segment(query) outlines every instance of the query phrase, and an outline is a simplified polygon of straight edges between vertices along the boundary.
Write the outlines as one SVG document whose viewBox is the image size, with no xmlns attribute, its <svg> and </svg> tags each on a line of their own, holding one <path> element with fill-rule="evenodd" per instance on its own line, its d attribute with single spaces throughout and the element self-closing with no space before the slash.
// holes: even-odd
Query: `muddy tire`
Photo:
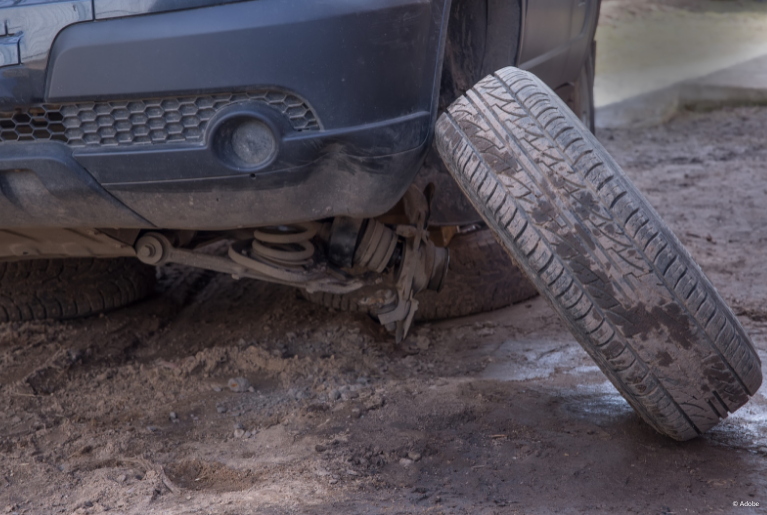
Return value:
<svg viewBox="0 0 767 515">
<path fill-rule="evenodd" d="M 481 229 L 470 233 L 456 235 L 449 244 L 450 254 L 449 270 L 445 285 L 441 292 L 423 291 L 415 297 L 420 303 L 414 319 L 420 321 L 428 321 L 459 317 L 499 309 L 537 296 L 537 291 L 522 272 L 512 264 L 504 250 L 497 242 L 489 229 Z M 303 297 L 314 303 L 338 310 L 364 312 L 372 314 L 370 308 L 359 301 L 371 295 L 377 286 L 345 295 L 318 292 L 310 295 L 302 290 Z"/>
<path fill-rule="evenodd" d="M 484 79 L 455 102 L 437 122 L 436 145 L 452 175 L 508 251 L 567 324 L 570 331 L 641 417 L 660 432 L 678 440 L 687 440 L 706 431 L 747 402 L 762 383 L 760 360 L 739 322 L 688 253 L 597 140 L 557 96 L 533 75 L 514 68 L 505 68 Z"/>
<path fill-rule="evenodd" d="M 127 305 L 149 295 L 154 290 L 156 269 L 143 264 L 134 258 L 92 259 L 71 258 L 67 259 L 50 259 L 26 260 L 0 263 L 0 322 L 37 320 L 44 319 L 67 319 L 88 316 Z"/>
</svg>

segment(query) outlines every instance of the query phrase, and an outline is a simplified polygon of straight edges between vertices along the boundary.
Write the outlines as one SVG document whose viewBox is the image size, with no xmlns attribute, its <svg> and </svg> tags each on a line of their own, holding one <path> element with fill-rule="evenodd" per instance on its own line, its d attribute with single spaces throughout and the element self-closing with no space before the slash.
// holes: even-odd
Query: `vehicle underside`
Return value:
<svg viewBox="0 0 767 515">
<path fill-rule="evenodd" d="M 176 3 L 106 0 L 0 3 L 8 20 L 1 44 L 5 64 L 0 71 L 0 260 L 135 257 L 148 264 L 178 263 L 300 287 L 308 292 L 345 293 L 386 283 L 388 289 L 376 290 L 373 313 L 402 339 L 418 307 L 413 295 L 427 288 L 441 290 L 448 270 L 448 245 L 453 235 L 482 223 L 480 217 L 461 193 L 431 146 L 436 115 L 487 73 L 525 59 L 563 96 L 570 95 L 590 50 L 598 5 L 558 0 L 567 10 L 567 28 L 559 44 L 547 28 L 547 48 L 541 48 L 542 9 L 526 2 L 377 0 L 361 3 L 266 0 L 239 2 L 199 0 L 180 9 Z M 218 255 L 205 249 L 224 239 L 232 244 Z"/>
</svg>

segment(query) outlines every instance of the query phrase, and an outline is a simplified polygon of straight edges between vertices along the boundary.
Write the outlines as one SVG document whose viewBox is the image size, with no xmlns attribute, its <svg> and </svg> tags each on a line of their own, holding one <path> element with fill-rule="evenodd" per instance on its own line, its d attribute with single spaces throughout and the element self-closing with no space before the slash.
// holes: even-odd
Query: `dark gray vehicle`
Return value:
<svg viewBox="0 0 767 515">
<path fill-rule="evenodd" d="M 641 416 L 662 433 L 684 440 L 707 430 L 753 395 L 761 382 L 760 362 L 741 326 L 676 239 L 593 137 L 594 38 L 599 0 L 0 0 L 0 270 L 0 319 L 67 318 L 95 313 L 134 301 L 152 292 L 155 265 L 177 263 L 301 288 L 307 298 L 333 307 L 369 312 L 401 341 L 414 319 L 455 316 L 496 308 L 541 292 L 569 324 L 575 336 Z"/>
<path fill-rule="evenodd" d="M 99 259 L 138 256 L 147 263 L 180 262 L 233 274 L 296 285 L 328 304 L 351 301 L 337 296 L 376 279 L 350 278 L 333 268 L 355 265 L 353 253 L 366 230 L 379 229 L 367 246 L 387 245 L 360 268 L 379 274 L 401 253 L 403 238 L 367 221 L 392 209 L 415 181 L 421 191 L 431 182 L 428 224 L 443 247 L 453 239 L 455 273 L 447 289 L 466 293 L 461 304 L 424 292 L 419 317 L 436 318 L 489 309 L 531 296 L 535 291 L 512 266 L 495 267 L 496 274 L 475 273 L 485 263 L 509 262 L 488 231 L 473 231 L 482 220 L 456 186 L 431 146 L 436 115 L 483 76 L 515 63 L 540 75 L 577 109 L 585 123 L 592 124 L 593 41 L 599 1 L 367 0 L 362 2 L 290 0 L 80 0 L 74 1 L 0 0 L 0 143 L 0 255 L 5 267 L 0 320 L 84 315 L 124 304 L 151 291 L 151 272 L 132 260 L 94 261 Z M 299 224 L 321 222 L 289 243 L 258 241 L 300 249 L 275 256 L 249 244 L 255 227 Z M 223 238 L 243 243 L 262 265 L 240 259 L 242 248 L 227 256 L 210 256 L 193 250 Z M 444 286 L 448 255 L 429 246 L 423 263 L 434 287 Z M 303 249 L 321 226 L 338 219 L 335 229 L 324 228 L 316 255 Z M 401 322 L 417 311 L 405 298 L 396 319 Z M 391 306 L 367 305 L 376 313 Z M 89 258 L 85 260 L 49 261 L 61 258 Z"/>
</svg>

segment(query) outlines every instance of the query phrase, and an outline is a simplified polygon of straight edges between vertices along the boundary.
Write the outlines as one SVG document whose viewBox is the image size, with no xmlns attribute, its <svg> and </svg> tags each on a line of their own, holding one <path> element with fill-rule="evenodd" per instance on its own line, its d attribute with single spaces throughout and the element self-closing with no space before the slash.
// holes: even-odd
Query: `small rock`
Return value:
<svg viewBox="0 0 767 515">
<path fill-rule="evenodd" d="M 249 386 L 247 390 L 247 391 L 251 393 L 255 393 L 255 388 L 253 386 Z"/>
<path fill-rule="evenodd" d="M 154 426 L 147 426 L 146 428 L 148 432 L 153 433 L 157 431 L 157 428 Z"/>
<path fill-rule="evenodd" d="M 757 449 L 757 451 L 761 454 L 767 456 L 767 446 L 762 446 Z"/>
<path fill-rule="evenodd" d="M 228 386 L 231 391 L 241 393 L 247 391 L 251 386 L 249 382 L 246 378 L 242 377 L 233 378 L 228 380 Z"/>
<path fill-rule="evenodd" d="M 176 422 L 178 421 L 178 417 L 176 412 L 170 412 L 169 415 L 170 420 L 174 422 Z"/>
<path fill-rule="evenodd" d="M 349 469 L 346 471 L 347 475 L 354 476 L 359 476 L 360 474 L 356 471 Z"/>
<path fill-rule="evenodd" d="M 416 340 L 416 345 L 419 350 L 424 351 L 428 350 L 430 345 L 430 341 L 427 337 L 423 336 L 419 336 Z"/>
<path fill-rule="evenodd" d="M 342 394 L 342 399 L 345 401 L 352 399 L 355 399 L 359 397 L 359 393 L 355 391 L 347 391 Z"/>
<path fill-rule="evenodd" d="M 126 481 L 127 477 L 125 474 L 120 474 L 122 475 L 117 476 L 116 480 L 121 483 Z"/>
<path fill-rule="evenodd" d="M 361 410 L 357 408 L 353 408 L 351 412 L 353 418 L 357 419 L 360 418 L 361 414 Z"/>
<path fill-rule="evenodd" d="M 404 467 L 408 467 L 412 465 L 413 464 L 413 460 L 406 458 L 402 458 L 399 460 L 399 464 Z"/>
<path fill-rule="evenodd" d="M 244 426 L 239 422 L 238 422 L 234 424 L 234 429 L 244 429 Z"/>
<path fill-rule="evenodd" d="M 340 399 L 341 397 L 341 393 L 337 390 L 334 389 L 329 392 L 329 398 L 334 401 L 336 401 Z"/>
<path fill-rule="evenodd" d="M 370 384 L 370 380 L 368 377 L 364 376 L 360 376 L 357 380 L 357 384 L 358 383 L 362 385 L 366 385 Z"/>
<path fill-rule="evenodd" d="M 221 414 L 226 413 L 227 409 L 225 406 L 217 406 L 217 412 Z"/>
<path fill-rule="evenodd" d="M 365 405 L 365 409 L 369 411 L 377 409 L 384 405 L 384 398 L 378 395 L 374 395 L 366 400 Z"/>
<path fill-rule="evenodd" d="M 241 438 L 245 435 L 245 431 L 242 429 L 235 429 L 234 432 L 234 437 L 237 438 Z"/>
<path fill-rule="evenodd" d="M 411 451 L 409 452 L 408 453 L 408 458 L 414 462 L 416 462 L 420 460 L 421 458 L 421 454 L 416 452 Z"/>
<path fill-rule="evenodd" d="M 222 390 L 222 388 L 221 387 L 217 385 L 213 385 L 212 388 L 213 391 L 216 392 L 221 392 Z"/>
<path fill-rule="evenodd" d="M 329 480 L 329 484 L 332 485 L 336 484 L 338 483 L 338 479 L 334 478 L 332 478 Z"/>
<path fill-rule="evenodd" d="M 315 451 L 319 453 L 325 452 L 327 450 L 325 446 L 318 444 L 315 447 Z"/>
<path fill-rule="evenodd" d="M 84 504 L 84 506 L 89 508 L 92 507 L 93 507 L 93 503 L 90 501 L 86 501 Z"/>
</svg>

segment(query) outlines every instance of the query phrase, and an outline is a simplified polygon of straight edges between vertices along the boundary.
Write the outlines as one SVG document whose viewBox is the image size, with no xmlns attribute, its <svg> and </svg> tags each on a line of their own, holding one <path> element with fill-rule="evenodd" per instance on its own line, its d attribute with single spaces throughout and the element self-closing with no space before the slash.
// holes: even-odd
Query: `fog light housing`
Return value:
<svg viewBox="0 0 767 515">
<path fill-rule="evenodd" d="M 214 149 L 218 157 L 228 165 L 237 169 L 248 171 L 266 166 L 273 160 L 277 153 L 278 141 L 273 128 L 266 122 L 253 116 L 241 115 L 226 119 L 216 130 L 214 137 Z"/>
</svg>

